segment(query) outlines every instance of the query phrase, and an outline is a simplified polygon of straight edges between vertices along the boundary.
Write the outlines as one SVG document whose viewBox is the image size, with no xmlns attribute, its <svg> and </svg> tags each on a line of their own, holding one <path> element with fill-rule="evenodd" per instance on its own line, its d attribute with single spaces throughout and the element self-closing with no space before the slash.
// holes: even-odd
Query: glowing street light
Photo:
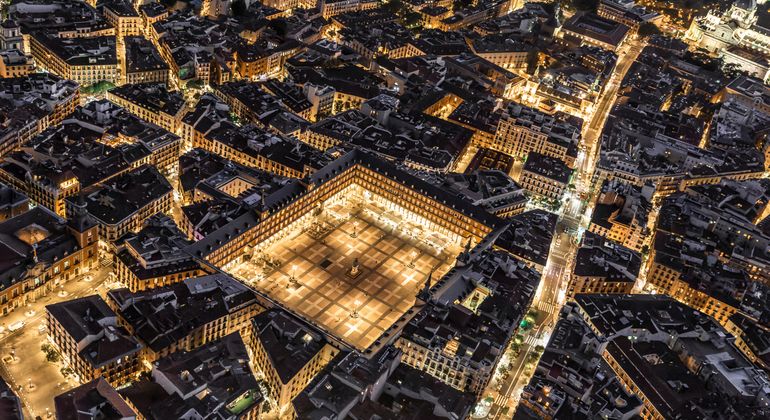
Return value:
<svg viewBox="0 0 770 420">
<path fill-rule="evenodd" d="M 291 288 L 298 288 L 299 286 L 298 282 L 295 275 L 297 267 L 296 264 L 293 264 L 291 269 L 291 273 L 289 277 L 289 285 L 287 285 Z"/>
<path fill-rule="evenodd" d="M 415 266 L 415 262 L 417 258 L 418 255 L 416 251 L 413 250 L 410 255 L 411 257 L 411 259 L 408 265 L 409 268 L 414 268 Z"/>
<path fill-rule="evenodd" d="M 354 302 L 354 306 L 352 312 L 350 313 L 350 317 L 355 319 L 359 317 L 358 308 L 358 307 L 361 303 L 357 298 Z"/>
</svg>

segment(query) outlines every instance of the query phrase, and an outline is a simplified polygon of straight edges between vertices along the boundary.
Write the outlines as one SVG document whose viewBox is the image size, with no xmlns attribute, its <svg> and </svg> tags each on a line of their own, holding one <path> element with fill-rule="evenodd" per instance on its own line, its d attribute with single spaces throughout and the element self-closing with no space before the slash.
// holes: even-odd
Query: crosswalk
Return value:
<svg viewBox="0 0 770 420">
<path fill-rule="evenodd" d="M 528 335 L 525 339 L 524 344 L 531 346 L 534 346 L 538 344 L 539 340 L 535 335 Z"/>
<path fill-rule="evenodd" d="M 495 400 L 495 404 L 496 404 L 499 406 L 504 406 L 509 396 L 506 394 L 499 394 Z"/>
<path fill-rule="evenodd" d="M 541 301 L 537 303 L 536 308 L 543 311 L 550 313 L 554 313 L 558 312 L 560 308 L 559 306 L 555 304 L 550 302 Z"/>
</svg>

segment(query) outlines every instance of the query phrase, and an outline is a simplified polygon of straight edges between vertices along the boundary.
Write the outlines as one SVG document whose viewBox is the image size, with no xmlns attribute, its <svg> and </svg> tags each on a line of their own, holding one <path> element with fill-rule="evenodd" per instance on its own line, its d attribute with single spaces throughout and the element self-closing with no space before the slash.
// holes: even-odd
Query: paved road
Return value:
<svg viewBox="0 0 770 420">
<path fill-rule="evenodd" d="M 632 41 L 621 48 L 617 65 L 599 101 L 594 113 L 584 127 L 581 148 L 585 152 L 577 161 L 576 192 L 567 194 L 557 225 L 556 232 L 539 290 L 533 306 L 540 313 L 532 331 L 527 337 L 518 356 L 513 358 L 512 371 L 498 391 L 495 381 L 485 395 L 495 399 L 486 417 L 495 419 L 508 418 L 512 415 L 523 387 L 530 379 L 533 369 L 527 367 L 529 355 L 534 352 L 537 346 L 546 344 L 564 301 L 571 261 L 577 249 L 576 241 L 578 229 L 586 227 L 592 206 L 578 198 L 578 194 L 592 192 L 597 186 L 592 184 L 599 151 L 599 138 L 618 91 L 621 82 L 644 46 L 641 42 Z"/>
</svg>

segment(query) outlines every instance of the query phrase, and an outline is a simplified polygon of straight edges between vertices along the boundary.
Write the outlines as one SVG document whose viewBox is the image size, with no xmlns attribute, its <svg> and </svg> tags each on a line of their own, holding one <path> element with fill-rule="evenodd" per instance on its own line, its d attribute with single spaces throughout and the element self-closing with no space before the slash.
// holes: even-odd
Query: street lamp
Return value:
<svg viewBox="0 0 770 420">
<path fill-rule="evenodd" d="M 299 286 L 295 275 L 297 266 L 294 263 L 292 266 L 291 273 L 289 279 L 289 287 L 293 288 L 297 288 Z"/>
<path fill-rule="evenodd" d="M 408 265 L 409 268 L 414 268 L 415 266 L 415 262 L 417 258 L 417 253 L 416 251 L 412 251 L 411 254 L 411 260 Z"/>
<path fill-rule="evenodd" d="M 350 313 L 350 317 L 354 319 L 358 318 L 359 316 L 358 310 L 357 309 L 360 304 L 360 302 L 357 298 L 354 302 L 354 306 L 352 312 Z"/>
</svg>

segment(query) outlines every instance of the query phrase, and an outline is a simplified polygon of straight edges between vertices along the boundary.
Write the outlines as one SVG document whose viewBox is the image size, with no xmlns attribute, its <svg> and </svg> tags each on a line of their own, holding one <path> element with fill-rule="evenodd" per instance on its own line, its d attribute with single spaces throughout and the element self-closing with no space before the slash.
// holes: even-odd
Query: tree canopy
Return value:
<svg viewBox="0 0 770 420">
<path fill-rule="evenodd" d="M 654 24 L 649 22 L 643 22 L 639 27 L 637 31 L 638 35 L 645 38 L 651 36 L 656 35 L 660 35 L 661 33 L 660 29 Z"/>
</svg>

